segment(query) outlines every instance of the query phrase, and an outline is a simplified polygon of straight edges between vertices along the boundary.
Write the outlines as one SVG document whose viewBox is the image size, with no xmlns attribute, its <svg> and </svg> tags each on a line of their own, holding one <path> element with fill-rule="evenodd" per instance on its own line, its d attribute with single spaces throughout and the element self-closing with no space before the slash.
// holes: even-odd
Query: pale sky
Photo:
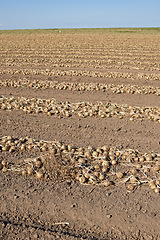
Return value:
<svg viewBox="0 0 160 240">
<path fill-rule="evenodd" d="M 160 27 L 160 0 L 99 0 L 53 0 L 10 0 L 0 0 L 0 29 L 22 29 L 57 28 L 92 28 L 135 27 Z"/>
</svg>

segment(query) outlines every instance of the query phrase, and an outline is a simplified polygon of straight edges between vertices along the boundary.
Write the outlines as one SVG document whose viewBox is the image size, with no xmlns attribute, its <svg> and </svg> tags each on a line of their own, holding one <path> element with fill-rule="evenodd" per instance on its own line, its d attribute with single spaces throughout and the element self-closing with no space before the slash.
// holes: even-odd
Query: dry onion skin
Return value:
<svg viewBox="0 0 160 240">
<path fill-rule="evenodd" d="M 42 179 L 44 175 L 42 172 L 38 171 L 36 174 L 37 179 Z"/>
</svg>

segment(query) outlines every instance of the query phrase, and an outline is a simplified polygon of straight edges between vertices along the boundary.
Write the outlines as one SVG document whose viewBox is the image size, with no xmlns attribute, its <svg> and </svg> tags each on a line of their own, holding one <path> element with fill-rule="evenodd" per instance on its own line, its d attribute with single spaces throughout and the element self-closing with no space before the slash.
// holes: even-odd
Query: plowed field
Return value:
<svg viewBox="0 0 160 240">
<path fill-rule="evenodd" d="M 160 239 L 160 83 L 160 29 L 63 29 L 61 30 L 35 30 L 13 31 L 0 31 L 0 181 L 1 185 L 0 192 L 1 207 L 0 212 L 0 239 L 135 239 Z"/>
</svg>

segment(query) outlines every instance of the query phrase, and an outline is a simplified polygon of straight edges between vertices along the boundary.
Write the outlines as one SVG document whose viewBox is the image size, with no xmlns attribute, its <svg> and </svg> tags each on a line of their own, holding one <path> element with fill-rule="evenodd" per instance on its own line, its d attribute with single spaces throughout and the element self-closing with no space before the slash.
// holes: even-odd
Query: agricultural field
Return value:
<svg viewBox="0 0 160 240">
<path fill-rule="evenodd" d="M 160 224 L 160 29 L 136 29 L 65 29 L 0 31 L 0 181 L 1 185 L 0 196 L 1 205 L 0 214 L 0 239 L 131 239 L 160 240 L 159 228 Z"/>
</svg>

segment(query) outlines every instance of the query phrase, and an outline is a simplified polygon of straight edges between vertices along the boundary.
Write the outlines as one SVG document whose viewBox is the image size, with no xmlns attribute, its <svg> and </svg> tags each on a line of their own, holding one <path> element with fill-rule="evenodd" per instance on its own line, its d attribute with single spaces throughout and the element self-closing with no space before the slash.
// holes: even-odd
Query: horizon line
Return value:
<svg viewBox="0 0 160 240">
<path fill-rule="evenodd" d="M 0 29 L 0 31 L 7 31 L 22 30 L 58 30 L 62 29 L 67 30 L 73 29 L 71 30 L 82 29 L 159 29 L 160 27 L 160 26 L 155 26 L 149 27 L 147 26 L 143 27 L 145 26 L 141 27 L 140 26 L 136 27 L 138 26 L 130 27 L 124 27 L 120 26 L 122 27 L 66 27 L 62 28 L 64 27 L 47 28 L 18 28 L 4 29 Z"/>
</svg>

